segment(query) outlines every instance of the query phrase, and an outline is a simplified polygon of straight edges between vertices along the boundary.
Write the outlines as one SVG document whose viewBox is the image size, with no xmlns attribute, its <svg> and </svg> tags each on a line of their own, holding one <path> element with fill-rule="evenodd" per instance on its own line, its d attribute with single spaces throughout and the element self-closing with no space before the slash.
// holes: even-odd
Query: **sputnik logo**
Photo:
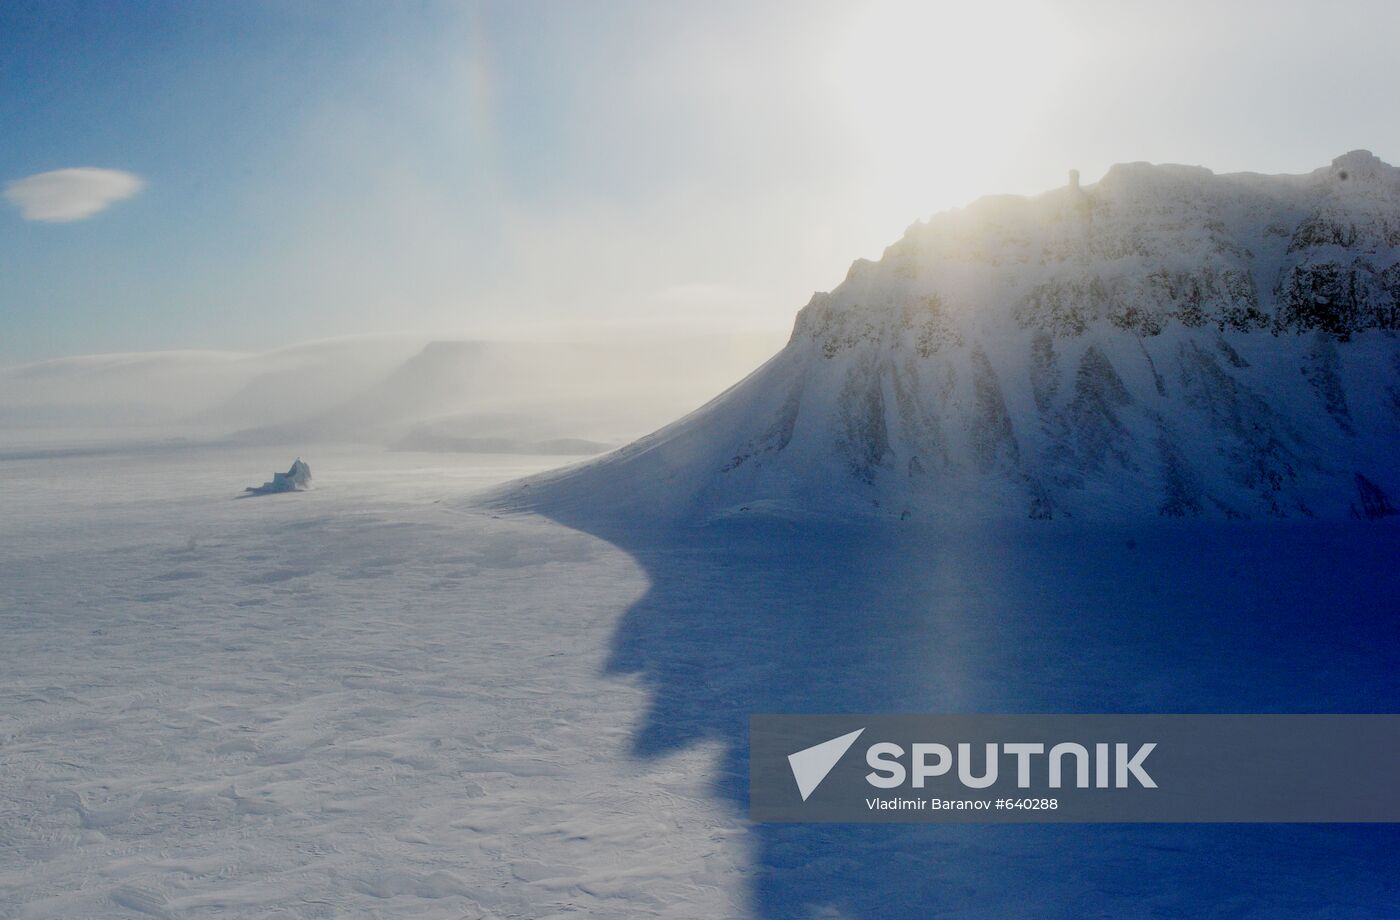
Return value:
<svg viewBox="0 0 1400 920">
<path fill-rule="evenodd" d="M 862 729 L 840 736 L 788 755 L 789 763 L 803 801 L 807 800 L 865 729 Z"/>
</svg>

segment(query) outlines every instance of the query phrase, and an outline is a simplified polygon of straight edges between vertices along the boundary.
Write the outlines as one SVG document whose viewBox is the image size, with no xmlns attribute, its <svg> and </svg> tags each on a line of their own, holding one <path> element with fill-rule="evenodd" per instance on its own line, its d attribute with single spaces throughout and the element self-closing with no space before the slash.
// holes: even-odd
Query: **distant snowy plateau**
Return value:
<svg viewBox="0 0 1400 920">
<path fill-rule="evenodd" d="M 1214 175 L 1204 169 L 1134 164 L 1033 199 L 992 198 L 930 220 L 801 311 L 787 347 L 707 405 L 619 450 L 593 455 L 683 413 L 758 363 L 746 346 L 711 341 L 660 348 L 344 341 L 249 355 L 194 353 L 66 359 L 0 372 L 0 919 L 173 918 L 808 918 L 1381 920 L 1400 916 L 1400 825 L 764 825 L 747 821 L 748 716 L 760 712 L 1400 712 L 1400 347 L 1400 172 L 1359 151 L 1305 176 Z M 299 456 L 316 472 L 312 489 L 242 491 Z"/>
</svg>

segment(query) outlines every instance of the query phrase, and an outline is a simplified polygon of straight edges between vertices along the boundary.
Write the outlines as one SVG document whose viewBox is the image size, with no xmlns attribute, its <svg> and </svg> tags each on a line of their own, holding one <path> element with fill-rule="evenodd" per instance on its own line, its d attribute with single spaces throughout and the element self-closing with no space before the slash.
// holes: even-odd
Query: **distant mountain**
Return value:
<svg viewBox="0 0 1400 920">
<path fill-rule="evenodd" d="M 423 341 L 403 337 L 379 336 L 335 339 L 299 344 L 261 353 L 205 351 L 173 351 L 64 357 L 0 370 L 0 428 L 67 428 L 91 437 L 113 429 L 126 433 L 134 426 L 161 429 L 173 434 L 207 436 L 254 424 L 272 424 L 318 412 L 342 401 L 348 393 L 385 374 L 423 347 Z"/>
<path fill-rule="evenodd" d="M 239 431 L 239 440 L 281 443 L 304 439 L 378 444 L 408 450 L 565 454 L 595 453 L 623 443 L 703 403 L 725 381 L 754 367 L 772 352 L 776 336 L 752 335 L 694 335 L 607 344 L 582 342 L 433 341 L 377 379 L 343 393 L 334 405 L 274 424 Z"/>
<path fill-rule="evenodd" d="M 627 336 L 612 342 L 428 340 L 405 336 L 358 337 L 294 345 L 265 353 L 165 352 L 70 357 L 0 370 L 0 438 L 11 451 L 36 445 L 164 442 L 176 437 L 275 446 L 295 454 L 307 443 L 341 442 L 407 450 L 568 454 L 594 454 L 626 442 L 698 406 L 724 384 L 763 362 L 781 342 L 781 333 L 698 334 L 677 333 Z"/>
<path fill-rule="evenodd" d="M 586 464 L 526 481 L 503 498 L 514 505 L 707 517 L 770 507 L 794 513 L 870 514 L 900 517 L 1374 517 L 1394 513 L 1400 482 L 1400 171 L 1357 150 L 1305 176 L 1215 175 L 1205 168 L 1137 163 L 1114 166 L 1096 186 L 1069 185 L 1034 198 L 994 197 L 915 225 L 875 263 L 857 261 L 836 291 L 817 294 L 799 314 L 789 344 L 767 364 L 696 412 L 620 450 Z"/>
</svg>

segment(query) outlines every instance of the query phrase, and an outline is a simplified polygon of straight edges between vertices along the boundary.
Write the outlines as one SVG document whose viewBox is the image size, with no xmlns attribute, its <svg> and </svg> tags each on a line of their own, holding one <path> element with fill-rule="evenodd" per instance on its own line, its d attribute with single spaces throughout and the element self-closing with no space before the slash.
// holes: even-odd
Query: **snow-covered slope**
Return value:
<svg viewBox="0 0 1400 920">
<path fill-rule="evenodd" d="M 915 225 L 875 263 L 859 260 L 836 291 L 817 294 L 798 316 L 789 344 L 762 368 L 690 416 L 597 461 L 529 481 L 509 495 L 515 504 L 708 516 L 774 507 L 797 512 L 860 512 L 916 518 L 955 515 L 1104 518 L 1151 516 L 1268 517 L 1382 515 L 1400 492 L 1400 170 L 1356 150 L 1305 176 L 1215 175 L 1204 168 L 1137 163 L 1114 166 L 1096 186 L 1070 185 L 1035 198 L 993 197 Z"/>
</svg>

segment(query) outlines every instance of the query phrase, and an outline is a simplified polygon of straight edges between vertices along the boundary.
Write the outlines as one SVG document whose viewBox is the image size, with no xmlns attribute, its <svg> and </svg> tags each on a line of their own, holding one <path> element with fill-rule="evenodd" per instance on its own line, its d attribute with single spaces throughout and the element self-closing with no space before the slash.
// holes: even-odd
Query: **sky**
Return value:
<svg viewBox="0 0 1400 920">
<path fill-rule="evenodd" d="M 1391 117 L 1400 79 L 1391 57 L 1400 3 L 1183 3 L 531 2 L 68 2 L 7 0 L 0 16 L 0 366 L 70 354 L 175 349 L 259 350 L 323 337 L 408 332 L 445 337 L 612 340 L 625 335 L 785 329 L 813 291 L 834 288 L 856 257 L 875 258 L 913 222 L 992 193 L 1034 194 L 1063 184 L 1071 167 L 1092 183 L 1117 161 L 1184 162 L 1224 171 L 1306 172 L 1355 147 L 1400 161 L 1400 122 Z"/>
</svg>

